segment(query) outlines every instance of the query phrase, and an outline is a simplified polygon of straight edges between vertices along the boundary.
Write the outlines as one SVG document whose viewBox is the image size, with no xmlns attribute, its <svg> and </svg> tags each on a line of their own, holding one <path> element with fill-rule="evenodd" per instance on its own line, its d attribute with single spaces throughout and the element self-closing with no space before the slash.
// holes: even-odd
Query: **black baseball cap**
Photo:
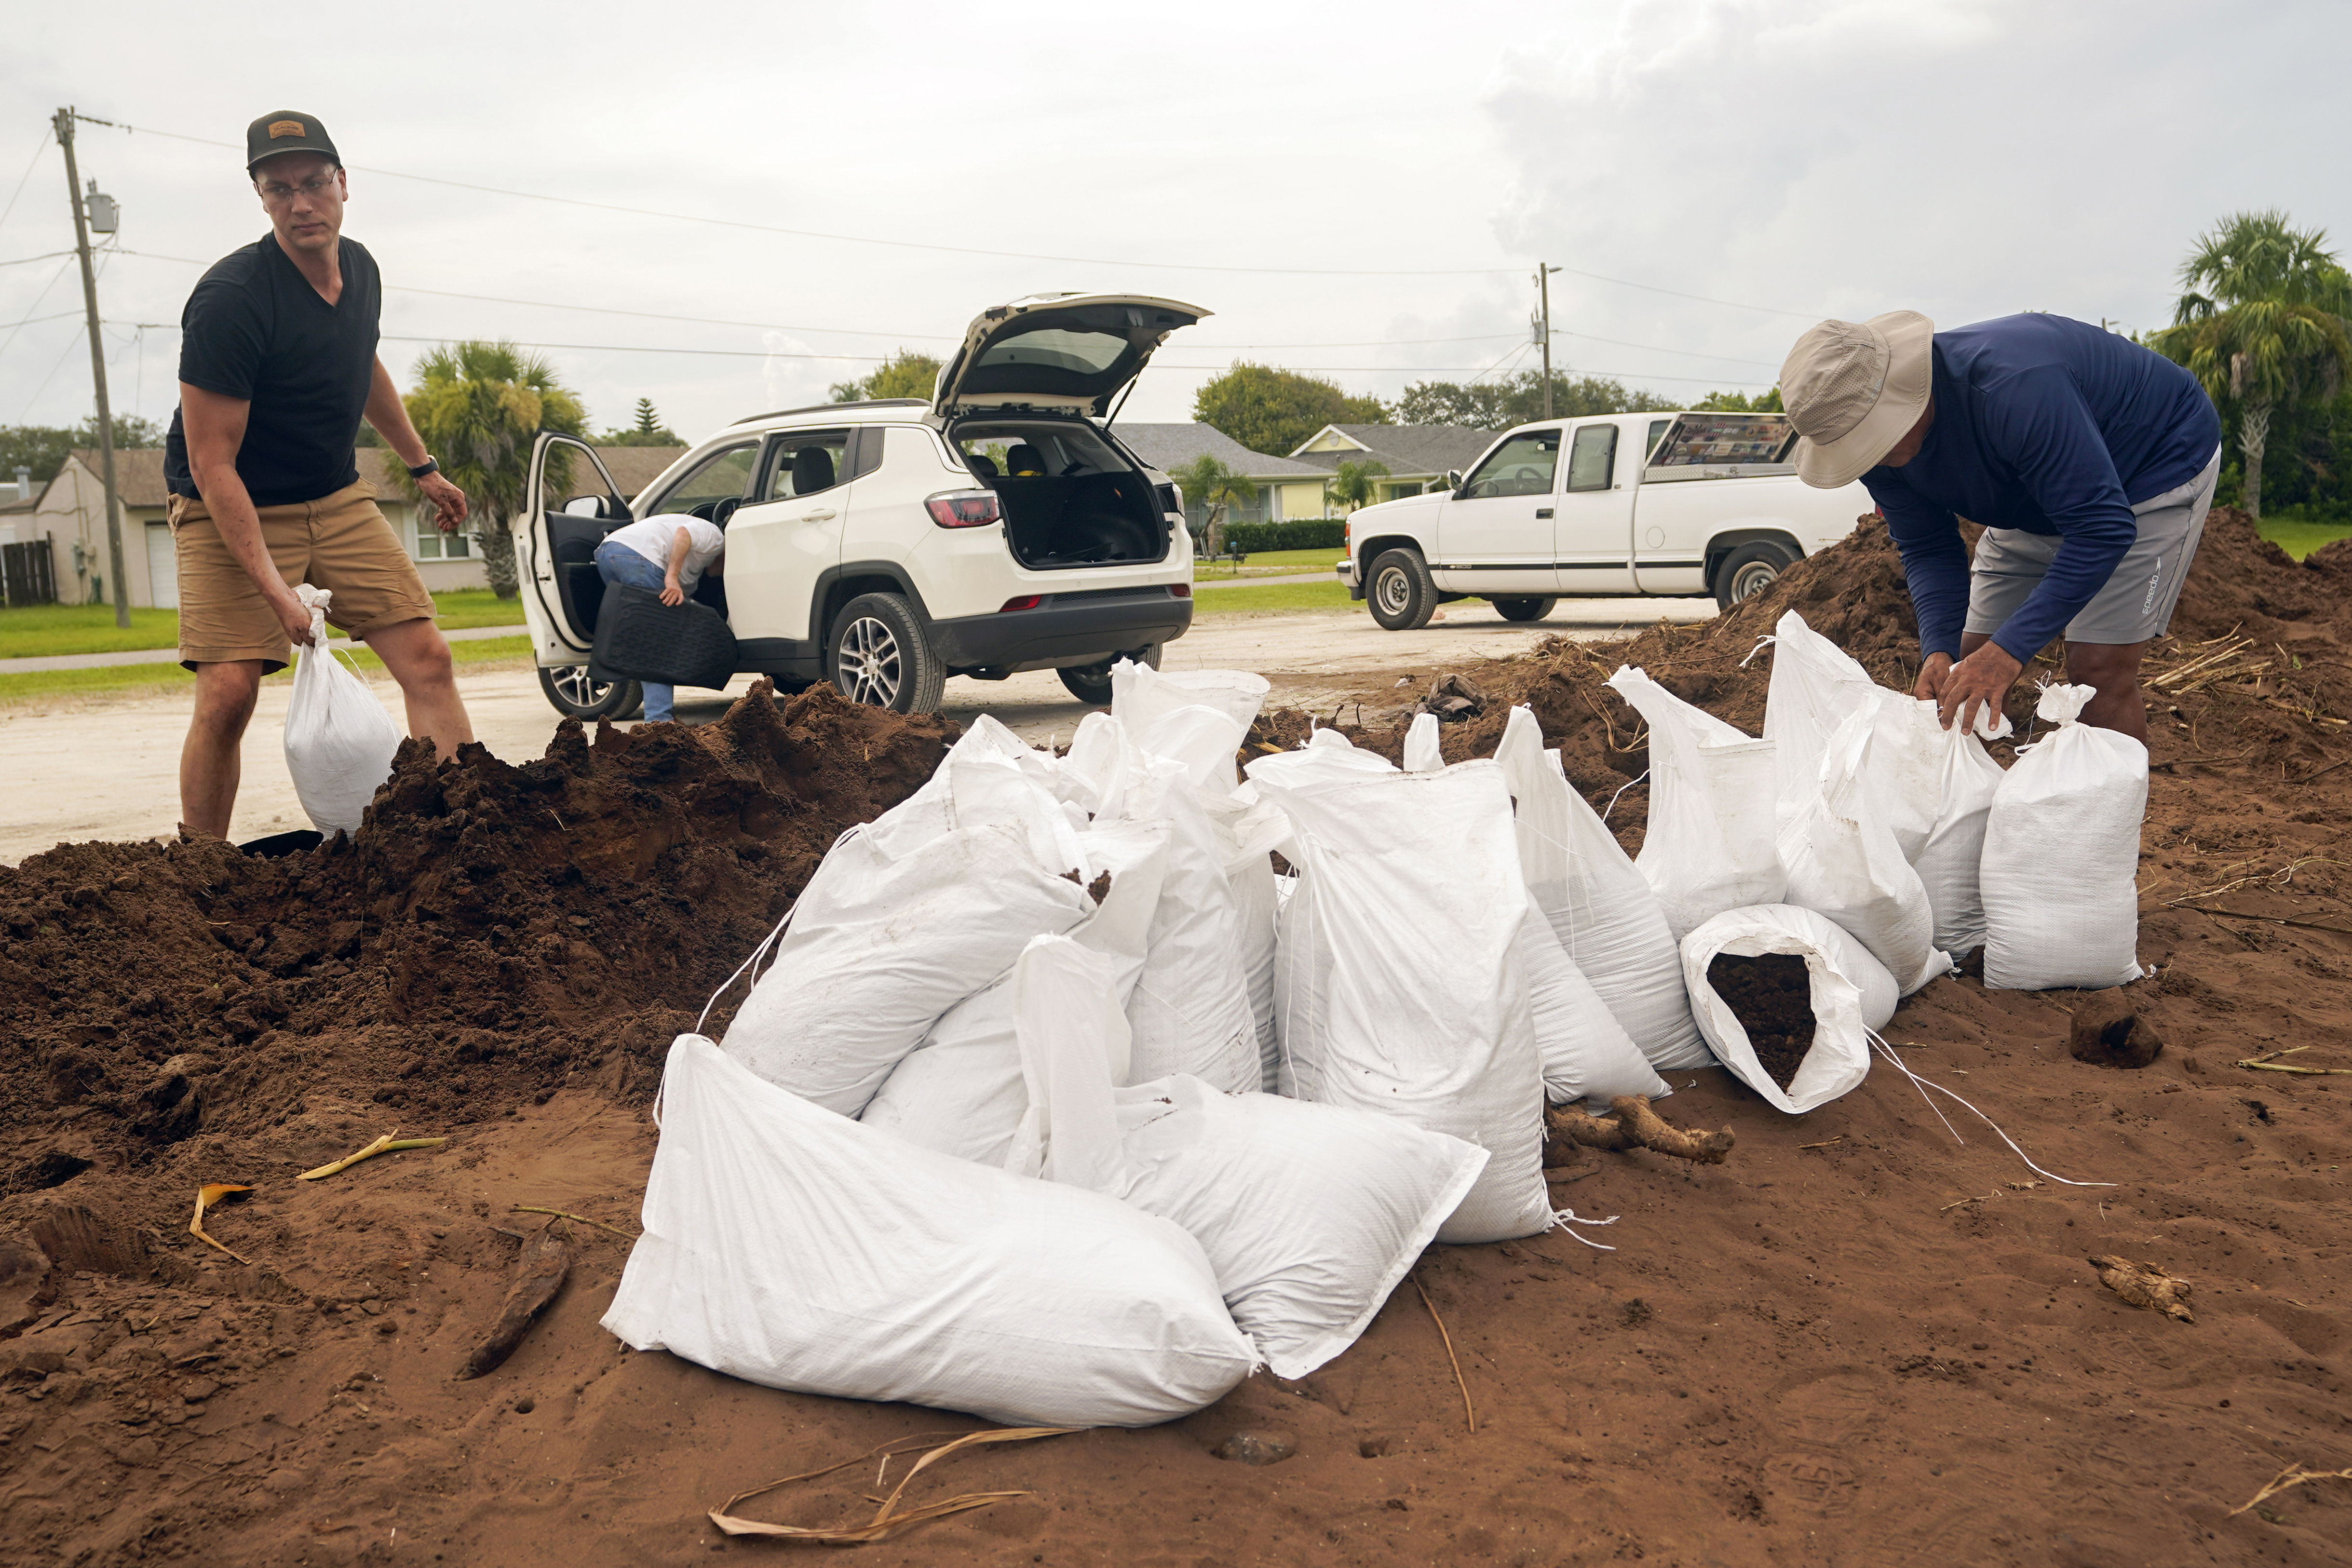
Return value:
<svg viewBox="0 0 2352 1568">
<path fill-rule="evenodd" d="M 327 155 L 339 169 L 342 163 L 334 144 L 316 117 L 299 110 L 276 110 L 255 120 L 247 129 L 247 171 L 250 175 L 258 162 L 284 152 L 307 152 Z"/>
</svg>

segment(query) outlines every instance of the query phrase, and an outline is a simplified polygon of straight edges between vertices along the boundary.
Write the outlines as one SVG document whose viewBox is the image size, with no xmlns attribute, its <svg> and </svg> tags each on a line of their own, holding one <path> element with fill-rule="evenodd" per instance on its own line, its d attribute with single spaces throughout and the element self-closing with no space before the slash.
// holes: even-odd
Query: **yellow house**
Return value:
<svg viewBox="0 0 2352 1568">
<path fill-rule="evenodd" d="M 113 602 L 100 455 L 93 449 L 72 453 L 30 505 L 0 506 L 0 543 L 30 543 L 46 539 L 56 599 L 63 603 Z M 133 606 L 177 607 L 175 559 L 167 515 L 162 448 L 118 450 L 115 456 L 122 510 L 125 594 Z M 486 587 L 478 542 L 467 533 L 443 534 L 427 520 L 420 530 L 414 509 L 385 477 L 388 452 L 373 447 L 355 453 L 361 478 L 377 486 L 378 504 L 415 562 L 428 591 Z M 600 447 L 596 450 L 625 496 L 633 496 L 685 451 L 684 447 Z"/>
<path fill-rule="evenodd" d="M 1467 471 L 1496 438 L 1495 431 L 1454 426 L 1339 425 L 1327 425 L 1289 454 L 1289 459 L 1318 468 L 1326 476 L 1335 473 L 1340 462 L 1379 461 L 1389 472 L 1376 480 L 1374 500 L 1384 501 L 1444 487 L 1449 471 Z M 1286 506 L 1304 505 L 1310 500 L 1307 485 L 1285 485 Z M 1314 510 L 1286 510 L 1286 515 L 1325 515 L 1319 480 L 1311 496 Z"/>
</svg>

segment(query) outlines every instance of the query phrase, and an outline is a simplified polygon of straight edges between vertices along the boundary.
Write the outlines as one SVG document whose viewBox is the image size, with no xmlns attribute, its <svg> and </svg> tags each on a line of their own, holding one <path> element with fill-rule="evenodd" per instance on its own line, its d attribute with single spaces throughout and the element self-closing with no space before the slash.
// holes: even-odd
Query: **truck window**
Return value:
<svg viewBox="0 0 2352 1568">
<path fill-rule="evenodd" d="M 1650 460 L 1654 461 L 1654 456 L 1660 442 L 1672 425 L 1674 421 L 1662 419 L 1653 421 L 1649 427 L 1645 443 L 1645 451 L 1653 455 Z"/>
<path fill-rule="evenodd" d="M 1553 488 L 1561 433 L 1557 427 L 1519 433 L 1509 437 L 1474 472 L 1464 487 L 1465 499 L 1549 494 Z"/>
<path fill-rule="evenodd" d="M 1613 423 L 1582 426 L 1574 432 L 1566 489 L 1570 491 L 1607 490 L 1612 481 L 1617 427 Z"/>
</svg>

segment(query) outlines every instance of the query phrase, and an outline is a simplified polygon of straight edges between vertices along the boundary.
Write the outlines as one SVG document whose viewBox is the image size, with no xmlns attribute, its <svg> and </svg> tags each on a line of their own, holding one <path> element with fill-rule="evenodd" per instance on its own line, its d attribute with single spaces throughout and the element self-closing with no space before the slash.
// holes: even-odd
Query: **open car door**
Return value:
<svg viewBox="0 0 2352 1568">
<path fill-rule="evenodd" d="M 518 577 L 537 663 L 544 668 L 585 664 L 590 652 L 604 587 L 593 557 L 606 534 L 634 519 L 595 451 L 580 438 L 541 430 L 534 442 L 525 500 L 524 526 L 516 531 Z"/>
<path fill-rule="evenodd" d="M 1212 313 L 1199 307 L 1155 297 L 1065 293 L 1025 297 L 984 311 L 969 325 L 964 342 L 939 377 L 933 411 L 944 420 L 963 413 L 1017 409 L 1081 411 L 1100 418 L 1171 333 Z"/>
</svg>

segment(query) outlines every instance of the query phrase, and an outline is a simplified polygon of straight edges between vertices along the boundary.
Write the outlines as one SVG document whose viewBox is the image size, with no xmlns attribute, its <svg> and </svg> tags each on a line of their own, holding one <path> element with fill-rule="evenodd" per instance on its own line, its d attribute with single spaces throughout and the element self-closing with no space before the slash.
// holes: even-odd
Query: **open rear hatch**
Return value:
<svg viewBox="0 0 2352 1568">
<path fill-rule="evenodd" d="M 934 411 L 943 419 L 971 413 L 1021 409 L 1080 412 L 1100 417 L 1172 331 L 1193 324 L 1211 313 L 1196 306 L 1150 296 L 1065 294 L 1029 296 L 983 311 L 969 327 L 964 342 L 940 375 L 934 398 Z"/>
</svg>

